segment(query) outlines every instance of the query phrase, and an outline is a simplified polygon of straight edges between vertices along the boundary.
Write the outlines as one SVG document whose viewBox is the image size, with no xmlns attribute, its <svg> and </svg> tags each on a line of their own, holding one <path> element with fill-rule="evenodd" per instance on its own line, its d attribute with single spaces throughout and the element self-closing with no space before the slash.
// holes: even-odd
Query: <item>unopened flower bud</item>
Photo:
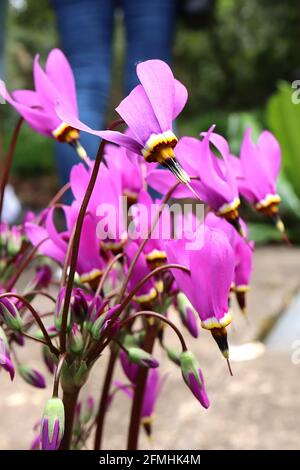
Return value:
<svg viewBox="0 0 300 470">
<path fill-rule="evenodd" d="M 3 322 L 7 324 L 8 327 L 15 331 L 21 332 L 22 330 L 23 323 L 19 313 L 15 305 L 7 298 L 1 298 L 0 301 L 0 318 L 2 318 Z"/>
<path fill-rule="evenodd" d="M 179 313 L 183 324 L 194 338 L 197 338 L 199 333 L 198 326 L 197 318 L 197 314 L 195 310 L 185 294 L 179 293 L 177 296 L 177 301 Z"/>
<path fill-rule="evenodd" d="M 42 351 L 43 359 L 46 366 L 48 370 L 53 375 L 56 369 L 57 360 L 56 356 L 52 353 L 47 345 L 44 345 Z"/>
<path fill-rule="evenodd" d="M 64 410 L 64 406 L 62 400 L 58 398 L 52 398 L 48 400 L 44 410 L 41 427 L 41 442 L 43 450 L 57 450 L 59 447 L 64 433 L 65 415 Z"/>
<path fill-rule="evenodd" d="M 79 325 L 75 322 L 72 326 L 71 331 L 69 337 L 69 347 L 70 351 L 74 354 L 80 354 L 83 348 L 83 340 Z"/>
<path fill-rule="evenodd" d="M 117 333 L 119 329 L 119 319 L 118 317 L 112 320 L 112 318 L 119 308 L 119 304 L 118 304 L 102 314 L 101 316 L 97 318 L 92 327 L 91 332 L 92 335 L 94 340 L 97 341 L 100 339 L 101 334 L 102 334 L 109 328 L 111 328 L 111 334 L 113 335 Z"/>
<path fill-rule="evenodd" d="M 167 350 L 166 348 L 167 355 L 170 360 L 177 365 L 181 366 L 180 365 L 180 353 L 172 349 L 168 348 Z"/>
<path fill-rule="evenodd" d="M 127 352 L 129 360 L 139 365 L 149 368 L 156 368 L 159 366 L 159 362 L 154 358 L 147 352 L 140 348 L 136 347 L 130 347 Z"/>
<path fill-rule="evenodd" d="M 70 302 L 70 306 L 72 314 L 77 322 L 82 322 L 85 318 L 87 314 L 88 308 L 88 304 L 83 290 L 79 288 L 74 288 L 76 289 L 73 289 L 71 298 Z"/>
<path fill-rule="evenodd" d="M 210 403 L 206 393 L 203 375 L 197 360 L 191 351 L 185 351 L 181 353 L 180 362 L 183 378 L 186 384 L 204 408 L 208 408 L 210 405 Z"/>
<path fill-rule="evenodd" d="M 56 328 L 58 332 L 61 330 L 62 318 L 63 311 L 65 299 L 66 288 L 64 287 L 60 289 L 58 294 L 57 301 L 54 312 L 54 323 Z M 69 306 L 67 326 L 68 325 L 69 327 L 71 321 L 70 314 L 70 308 Z"/>
<path fill-rule="evenodd" d="M 0 328 L 0 367 L 7 371 L 10 375 L 11 380 L 13 380 L 15 372 L 14 366 L 11 360 L 9 350 L 9 346 L 7 338 L 5 333 L 1 326 Z"/>
<path fill-rule="evenodd" d="M 35 387 L 40 388 L 46 388 L 46 383 L 44 378 L 42 374 L 37 371 L 29 366 L 25 364 L 22 364 L 18 365 L 18 371 L 21 377 L 29 384 Z"/>
</svg>

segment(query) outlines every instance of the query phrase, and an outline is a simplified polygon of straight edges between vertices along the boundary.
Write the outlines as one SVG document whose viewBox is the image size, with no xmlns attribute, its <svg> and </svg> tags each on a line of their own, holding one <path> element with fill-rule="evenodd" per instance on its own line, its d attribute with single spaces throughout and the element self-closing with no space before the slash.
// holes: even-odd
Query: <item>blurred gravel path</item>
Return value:
<svg viewBox="0 0 300 470">
<path fill-rule="evenodd" d="M 293 365 L 291 358 L 293 349 L 283 352 L 274 346 L 255 359 L 241 362 L 234 361 L 246 351 L 239 346 L 262 338 L 278 316 L 290 303 L 295 293 L 300 287 L 300 249 L 279 247 L 259 248 L 255 254 L 255 266 L 252 288 L 249 294 L 249 324 L 244 319 L 235 307 L 235 316 L 230 332 L 230 342 L 232 346 L 232 362 L 234 377 L 229 376 L 226 365 L 209 334 L 203 329 L 198 340 L 188 339 L 189 345 L 199 358 L 206 381 L 208 394 L 211 401 L 211 409 L 203 410 L 182 382 L 178 368 L 161 357 L 161 371 L 170 373 L 157 407 L 156 419 L 153 426 L 153 438 L 151 442 L 142 434 L 140 448 L 147 449 L 290 449 L 300 448 L 300 365 Z M 48 390 L 38 391 L 16 378 L 12 385 L 8 379 L 8 374 L 0 372 L 0 449 L 26 449 L 33 437 L 32 427 L 39 418 L 49 394 Z M 115 406 L 109 411 L 106 430 L 105 449 L 123 449 L 126 441 L 125 435 L 128 419 L 125 396 L 119 394 L 115 400 Z M 104 356 L 91 377 L 88 388 L 97 394 L 100 386 L 106 357 Z M 21 355 L 23 361 L 41 369 L 39 348 L 33 346 Z M 168 344 L 176 346 L 176 339 L 169 333 Z"/>
</svg>

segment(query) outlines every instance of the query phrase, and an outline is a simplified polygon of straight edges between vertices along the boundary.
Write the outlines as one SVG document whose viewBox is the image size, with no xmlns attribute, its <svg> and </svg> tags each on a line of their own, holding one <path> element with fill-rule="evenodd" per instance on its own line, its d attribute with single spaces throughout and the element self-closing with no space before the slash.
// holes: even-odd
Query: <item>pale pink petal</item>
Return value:
<svg viewBox="0 0 300 470">
<path fill-rule="evenodd" d="M 48 77 L 54 86 L 59 92 L 60 95 L 74 114 L 78 116 L 78 111 L 76 91 L 74 76 L 68 60 L 60 49 L 55 48 L 49 53 L 46 64 L 46 73 Z"/>
<path fill-rule="evenodd" d="M 158 134 L 162 131 L 161 127 L 153 110 L 150 102 L 145 92 L 144 88 L 140 85 L 137 85 L 127 97 L 122 100 L 116 110 L 129 127 L 136 140 L 143 146 L 152 133 Z"/>
<path fill-rule="evenodd" d="M 137 75 L 147 95 L 159 124 L 162 131 L 172 129 L 172 124 L 174 105 L 175 92 L 174 77 L 170 67 L 164 62 L 160 60 L 148 60 L 137 65 Z"/>
</svg>

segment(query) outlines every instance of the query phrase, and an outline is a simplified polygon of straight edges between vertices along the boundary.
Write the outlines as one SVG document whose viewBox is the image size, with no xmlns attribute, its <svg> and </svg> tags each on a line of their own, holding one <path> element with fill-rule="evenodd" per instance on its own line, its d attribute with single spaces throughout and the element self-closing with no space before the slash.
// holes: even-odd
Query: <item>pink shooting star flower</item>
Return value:
<svg viewBox="0 0 300 470">
<path fill-rule="evenodd" d="M 104 155 L 107 166 L 115 178 L 120 177 L 121 181 L 120 183 L 122 190 L 122 195 L 126 197 L 128 206 L 136 202 L 137 202 L 140 191 L 145 187 L 145 178 L 147 171 L 146 164 L 140 159 L 138 155 L 125 149 L 124 147 L 119 147 L 109 143 L 105 148 L 105 155 Z"/>
<path fill-rule="evenodd" d="M 150 437 L 152 433 L 152 424 L 155 417 L 154 413 L 156 404 L 160 394 L 163 386 L 167 378 L 167 373 L 161 378 L 157 369 L 154 368 L 149 370 L 147 378 L 144 397 L 142 409 L 141 414 L 141 422 L 148 436 Z M 124 393 L 132 400 L 134 392 L 134 387 L 131 385 L 126 385 L 115 380 L 114 385 L 116 386 L 116 390 L 120 390 Z"/>
<path fill-rule="evenodd" d="M 210 212 L 205 219 L 206 226 L 220 230 L 226 234 L 234 252 L 235 258 L 235 263 L 234 280 L 232 290 L 236 293 L 237 300 L 242 312 L 246 315 L 246 293 L 250 288 L 250 281 L 253 268 L 253 260 L 254 242 L 247 243 L 226 220 L 217 217 L 212 213 Z M 241 224 L 245 233 L 248 237 L 248 231 L 245 222 L 241 219 Z"/>
<path fill-rule="evenodd" d="M 128 126 L 130 134 L 125 134 L 115 131 L 100 131 L 94 130 L 79 121 L 75 113 L 62 102 L 57 105 L 57 113 L 60 118 L 74 128 L 99 136 L 113 143 L 120 145 L 137 154 L 142 155 L 147 162 L 157 162 L 168 168 L 181 183 L 189 183 L 189 177 L 179 164 L 176 158 L 174 149 L 178 140 L 172 129 L 172 124 L 185 106 L 187 99 L 187 91 L 183 84 L 175 79 L 169 66 L 161 60 L 148 60 L 137 65 L 137 73 L 140 83 L 132 91 L 115 109 Z"/>
<path fill-rule="evenodd" d="M 95 234 L 103 250 L 108 251 L 119 252 L 123 247 L 127 239 L 127 230 L 124 217 L 124 209 L 123 205 L 121 180 L 119 172 L 111 172 L 104 164 L 98 174 L 94 189 L 88 205 L 88 211 L 97 223 L 95 230 Z M 79 208 L 84 197 L 90 178 L 92 167 L 88 169 L 81 163 L 77 165 L 74 165 L 71 171 L 70 180 L 71 189 L 75 198 L 74 205 Z"/>
<path fill-rule="evenodd" d="M 142 239 L 149 238 L 143 249 L 143 253 L 149 266 L 153 269 L 165 263 L 167 257 L 164 246 L 164 239 L 170 239 L 172 234 L 171 225 L 171 216 L 167 206 L 164 208 L 160 217 L 152 231 L 151 236 L 148 238 L 148 234 L 155 221 L 159 208 L 159 203 L 153 201 L 147 190 L 141 190 L 139 194 L 138 201 L 130 209 L 130 213 L 134 227 L 134 238 L 139 245 L 142 241 Z"/>
<path fill-rule="evenodd" d="M 50 209 L 47 216 L 44 227 L 33 223 L 25 223 L 25 231 L 28 238 L 34 246 L 39 245 L 38 252 L 57 261 L 63 266 L 67 251 L 68 243 L 75 224 L 77 219 L 79 208 L 75 201 L 71 206 L 62 206 L 64 212 L 67 226 L 66 230 L 58 233 L 53 220 L 54 208 Z M 99 240 L 97 236 L 97 220 L 92 214 L 87 213 L 84 220 L 80 241 L 79 251 L 76 269 L 80 277 L 80 282 L 98 285 L 99 279 L 104 268 L 104 261 L 99 253 Z"/>
<path fill-rule="evenodd" d="M 240 160 L 232 157 L 231 159 L 236 169 L 240 194 L 258 211 L 271 217 L 280 233 L 285 233 L 284 225 L 279 216 L 278 209 L 281 199 L 276 190 L 276 182 L 279 172 L 281 164 L 281 151 L 279 143 L 273 135 L 268 131 L 264 131 L 260 134 L 256 145 L 251 138 L 251 130 L 250 128 L 245 131 L 240 152 Z"/>
<path fill-rule="evenodd" d="M 233 250 L 226 236 L 223 232 L 207 227 L 201 226 L 204 242 L 202 248 L 195 250 L 186 250 L 186 242 L 184 239 L 174 240 L 165 243 L 169 263 L 176 263 L 188 267 L 191 273 L 184 272 L 179 269 L 173 269 L 171 270 L 178 286 L 186 295 L 199 315 L 201 322 L 203 328 L 210 330 L 220 349 L 225 358 L 228 359 L 228 346 L 227 342 L 226 327 L 231 323 L 231 315 L 228 305 L 230 290 L 234 277 L 234 264 L 235 262 Z"/>
<path fill-rule="evenodd" d="M 145 306 L 150 305 L 157 298 L 159 290 L 161 292 L 161 283 L 155 283 L 154 279 L 149 279 L 138 291 L 135 295 L 133 299 L 136 302 Z M 131 290 L 147 275 L 152 271 L 148 264 L 144 256 L 139 256 L 133 272 L 128 284 L 128 289 Z M 131 241 L 126 247 L 126 252 L 127 266 L 129 267 L 138 249 L 138 245 L 135 241 Z"/>
<path fill-rule="evenodd" d="M 178 160 L 190 176 L 193 177 L 190 185 L 200 199 L 212 208 L 217 215 L 226 219 L 244 236 L 239 220 L 239 215 L 238 210 L 240 202 L 235 174 L 230 165 L 229 158 L 229 146 L 225 139 L 221 136 L 212 132 L 214 125 L 208 132 L 201 134 L 204 136 L 203 140 L 190 137 L 183 137 L 179 142 L 176 148 L 176 153 Z M 165 194 L 176 182 L 175 178 L 170 175 L 166 176 L 163 170 L 155 169 L 148 174 L 147 179 L 149 186 L 161 193 Z M 186 187 L 182 186 L 176 189 L 172 196 L 182 198 L 191 196 Z M 214 145 L 222 157 L 222 159 L 217 157 L 212 151 L 210 147 L 210 142 Z"/>
<path fill-rule="evenodd" d="M 58 101 L 62 103 L 77 117 L 78 111 L 75 82 L 72 70 L 65 56 L 61 50 L 57 49 L 53 49 L 49 54 L 46 63 L 44 72 L 39 63 L 39 55 L 36 55 L 33 67 L 33 74 L 35 90 L 16 90 L 10 95 L 7 90 L 4 82 L 0 80 L 0 95 L 13 106 L 16 110 L 33 129 L 39 133 L 47 136 L 61 142 L 65 142 L 74 147 L 80 157 L 86 159 L 86 153 L 79 141 L 79 131 L 60 119 L 57 115 L 55 110 L 55 106 Z"/>
</svg>

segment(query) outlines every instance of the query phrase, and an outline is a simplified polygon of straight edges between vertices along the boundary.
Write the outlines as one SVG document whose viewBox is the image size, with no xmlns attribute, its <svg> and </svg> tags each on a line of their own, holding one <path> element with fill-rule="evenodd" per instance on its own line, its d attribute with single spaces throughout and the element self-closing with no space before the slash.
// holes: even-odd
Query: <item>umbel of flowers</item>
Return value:
<svg viewBox="0 0 300 470">
<path fill-rule="evenodd" d="M 127 394 L 130 409 L 127 442 L 128 449 L 137 449 L 140 427 L 150 436 L 153 431 L 154 410 L 166 378 L 156 358 L 155 347 L 159 346 L 168 359 L 181 371 L 183 381 L 204 409 L 210 406 L 200 363 L 186 344 L 186 335 L 199 337 L 200 327 L 209 331 L 230 366 L 230 351 L 226 332 L 232 320 L 229 297 L 236 295 L 242 313 L 246 314 L 246 293 L 250 285 L 254 245 L 248 238 L 247 226 L 239 214 L 241 196 L 258 211 L 272 218 L 279 230 L 285 232 L 278 210 L 280 199 L 276 191 L 276 180 L 280 166 L 280 148 L 274 136 L 265 130 L 256 143 L 252 142 L 250 129 L 246 131 L 238 158 L 232 155 L 226 140 L 215 132 L 214 126 L 196 138 L 186 136 L 179 139 L 173 131 L 173 122 L 184 108 L 188 95 L 185 86 L 175 79 L 169 66 L 160 60 L 151 60 L 138 64 L 137 73 L 140 83 L 115 109 L 121 118 L 104 130 L 94 130 L 79 121 L 74 77 L 66 59 L 60 49 L 50 51 L 44 71 L 36 57 L 33 69 L 35 90 L 17 90 L 10 93 L 0 80 L 0 94 L 22 116 L 13 134 L 1 183 L 0 211 L 15 147 L 22 123 L 26 122 L 33 130 L 74 148 L 82 161 L 73 167 L 69 182 L 38 215 L 28 212 L 20 226 L 0 225 L 0 366 L 13 380 L 16 372 L 31 386 L 43 388 L 47 385 L 43 374 L 22 361 L 23 351 L 31 340 L 39 343 L 44 364 L 53 377 L 52 391 L 36 426 L 32 449 L 82 449 L 93 434 L 94 449 L 101 448 L 107 410 L 114 405 L 116 392 Z M 165 219 L 167 201 L 187 197 L 206 205 L 205 220 L 199 221 L 192 215 Z M 100 396 L 82 400 L 80 393 L 94 369 L 107 367 Z M 80 132 L 88 132 L 102 138 L 97 155 L 87 155 L 80 143 Z M 44 296 L 53 304 L 49 312 L 42 313 L 32 305 L 35 299 Z M 165 333 L 168 327 L 178 339 L 178 348 L 170 349 Z M 62 229 L 56 226 L 54 213 L 58 210 L 62 211 L 65 221 Z M 190 244 L 191 229 L 182 224 L 189 219 L 194 223 L 193 235 L 198 244 Z M 63 201 L 63 194 L 70 187 L 74 201 L 68 206 Z M 36 272 L 27 284 L 17 282 L 28 277 L 27 268 L 33 266 Z M 125 380 L 115 378 L 115 366 L 120 362 Z M 153 201 L 148 192 L 149 187 L 159 192 L 160 198 Z M 125 196 L 130 210 L 129 218 L 121 203 Z M 125 124 L 127 128 L 121 133 L 116 127 Z M 166 237 L 161 227 L 170 229 Z"/>
</svg>

